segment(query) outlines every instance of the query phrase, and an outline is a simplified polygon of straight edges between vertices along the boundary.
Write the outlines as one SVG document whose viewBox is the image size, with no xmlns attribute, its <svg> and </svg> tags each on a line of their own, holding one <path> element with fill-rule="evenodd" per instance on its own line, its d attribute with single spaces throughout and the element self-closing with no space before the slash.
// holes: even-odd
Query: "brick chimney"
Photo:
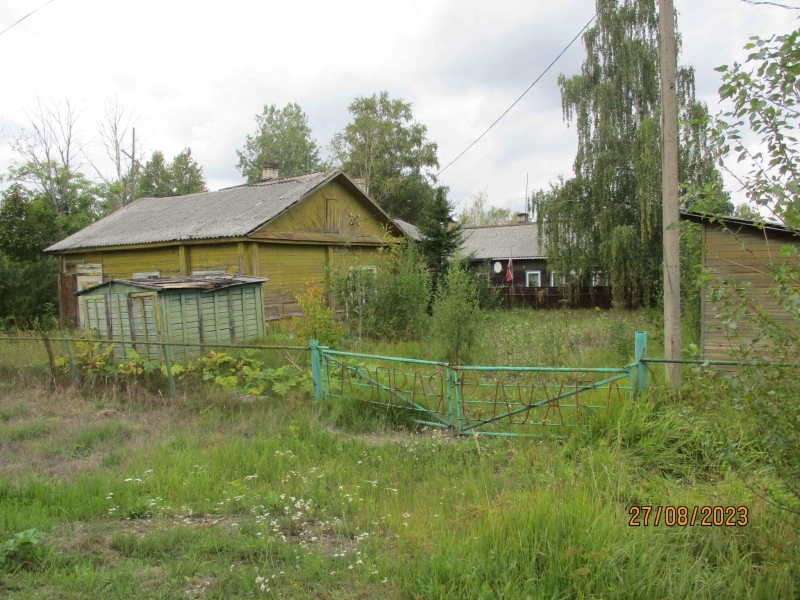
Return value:
<svg viewBox="0 0 800 600">
<path fill-rule="evenodd" d="M 261 181 L 265 181 L 278 178 L 279 176 L 279 163 L 263 163 L 261 166 L 262 170 Z"/>
<path fill-rule="evenodd" d="M 516 224 L 525 224 L 529 222 L 529 216 L 527 212 L 518 212 L 515 220 Z"/>
</svg>

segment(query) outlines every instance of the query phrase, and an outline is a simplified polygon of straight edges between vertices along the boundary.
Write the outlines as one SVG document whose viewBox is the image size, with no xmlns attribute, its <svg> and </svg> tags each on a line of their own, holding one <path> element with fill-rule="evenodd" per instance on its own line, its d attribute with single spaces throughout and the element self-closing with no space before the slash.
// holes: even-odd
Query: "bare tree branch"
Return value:
<svg viewBox="0 0 800 600">
<path fill-rule="evenodd" d="M 80 159 L 83 153 L 83 146 L 76 127 L 80 114 L 75 105 L 66 98 L 58 103 L 51 100 L 45 101 L 37 96 L 37 103 L 34 109 L 25 112 L 29 122 L 12 146 L 23 158 L 24 163 L 16 168 L 16 177 L 29 182 L 36 186 L 51 202 L 57 214 L 63 214 L 67 207 L 68 192 L 70 183 L 82 166 Z"/>
<path fill-rule="evenodd" d="M 109 174 L 105 173 L 96 163 L 90 161 L 98 176 L 110 189 L 110 196 L 115 202 L 114 210 L 123 207 L 135 199 L 136 195 L 136 176 L 140 167 L 138 163 L 130 158 L 131 154 L 124 149 L 133 128 L 135 118 L 132 112 L 128 110 L 114 97 L 106 98 L 103 112 L 98 121 L 98 144 L 103 148 L 105 156 L 110 160 L 113 166 L 113 172 Z"/>
</svg>

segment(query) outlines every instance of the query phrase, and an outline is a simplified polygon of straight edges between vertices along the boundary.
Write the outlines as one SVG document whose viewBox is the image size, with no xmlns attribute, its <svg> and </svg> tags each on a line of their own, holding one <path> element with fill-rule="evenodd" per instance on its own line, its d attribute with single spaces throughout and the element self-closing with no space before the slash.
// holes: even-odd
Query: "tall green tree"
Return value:
<svg viewBox="0 0 800 600">
<path fill-rule="evenodd" d="M 582 37 L 587 55 L 579 75 L 559 77 L 564 119 L 575 123 L 578 136 L 578 149 L 573 168 L 574 176 L 532 196 L 550 267 L 555 271 L 573 274 L 571 285 L 584 282 L 596 271 L 610 275 L 615 301 L 635 304 L 657 303 L 662 278 L 661 207 L 661 139 L 657 1 L 653 0 L 596 0 L 598 20 Z M 721 186 L 714 144 L 709 141 L 705 118 L 708 109 L 695 98 L 694 73 L 690 67 L 680 67 L 677 78 L 680 130 L 679 168 L 681 184 L 703 185 L 712 182 Z"/>
<path fill-rule="evenodd" d="M 332 155 L 344 171 L 353 177 L 364 180 L 368 194 L 380 204 L 389 214 L 417 223 L 424 206 L 433 199 L 433 189 L 427 181 L 432 178 L 431 169 L 439 166 L 437 156 L 437 143 L 427 140 L 427 126 L 413 120 L 411 104 L 399 99 L 390 99 L 387 91 L 367 97 L 357 97 L 348 108 L 353 120 L 342 131 L 334 136 L 330 145 Z"/>
<path fill-rule="evenodd" d="M 255 116 L 257 127 L 254 134 L 246 136 L 244 148 L 236 152 L 239 159 L 237 167 L 247 179 L 249 183 L 260 179 L 262 173 L 261 164 L 266 163 L 279 163 L 281 175 L 289 176 L 323 170 L 328 167 L 320 158 L 319 149 L 311 134 L 307 116 L 297 103 L 289 103 L 280 110 L 276 105 L 265 105 L 262 113 Z"/>
<path fill-rule="evenodd" d="M 14 261 L 30 261 L 40 259 L 44 248 L 58 240 L 60 234 L 54 209 L 48 201 L 36 196 L 18 183 L 9 187 L 3 194 L 0 209 L 0 251 Z"/>
<path fill-rule="evenodd" d="M 2 195 L 0 207 L 0 327 L 25 326 L 35 323 L 41 324 L 46 320 L 53 321 L 57 299 L 57 261 L 53 258 L 42 254 L 42 249 L 61 238 L 59 226 L 67 216 L 58 216 L 50 199 L 41 193 L 37 193 L 17 183 L 10 186 Z"/>
<path fill-rule="evenodd" d="M 433 289 L 437 290 L 440 281 L 447 269 L 450 262 L 458 252 L 462 244 L 463 236 L 461 225 L 456 223 L 453 217 L 453 206 L 447 199 L 448 187 L 440 186 L 435 191 L 433 199 L 425 207 L 419 224 L 419 228 L 422 238 L 420 245 L 433 277 Z"/>
<path fill-rule="evenodd" d="M 208 191 L 202 168 L 192 156 L 190 148 L 186 148 L 174 157 L 173 162 L 168 162 L 161 151 L 154 152 L 139 174 L 136 193 L 138 197 L 165 197 L 190 194 Z"/>
</svg>

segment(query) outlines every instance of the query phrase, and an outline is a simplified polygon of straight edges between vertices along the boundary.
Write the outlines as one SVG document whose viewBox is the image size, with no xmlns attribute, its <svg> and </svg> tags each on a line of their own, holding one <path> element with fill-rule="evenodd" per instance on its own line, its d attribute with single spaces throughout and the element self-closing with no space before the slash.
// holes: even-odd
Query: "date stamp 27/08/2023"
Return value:
<svg viewBox="0 0 800 600">
<path fill-rule="evenodd" d="M 631 506 L 628 511 L 630 518 L 628 525 L 634 527 L 664 525 L 670 527 L 700 526 L 705 527 L 742 527 L 748 525 L 749 515 L 748 507 L 742 506 L 696 506 L 692 507 L 684 506 L 643 506 Z"/>
</svg>

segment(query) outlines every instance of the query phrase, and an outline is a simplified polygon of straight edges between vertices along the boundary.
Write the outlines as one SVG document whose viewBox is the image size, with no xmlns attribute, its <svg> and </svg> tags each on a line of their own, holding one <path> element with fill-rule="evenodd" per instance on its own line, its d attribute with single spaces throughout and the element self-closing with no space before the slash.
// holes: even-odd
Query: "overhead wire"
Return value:
<svg viewBox="0 0 800 600">
<path fill-rule="evenodd" d="M 555 58 L 533 82 L 490 126 L 464 150 L 434 176 L 438 177 L 476 144 L 496 125 L 508 114 L 511 110 L 542 78 L 556 63 L 563 55 L 586 30 L 592 24 L 599 14 L 598 11 L 585 25 L 569 43 Z"/>
<path fill-rule="evenodd" d="M 754 6 L 764 5 L 777 7 L 792 10 L 800 10 L 800 7 L 796 6 L 792 6 L 780 3 L 770 1 L 748 0 L 742 0 L 747 4 Z"/>
<path fill-rule="evenodd" d="M 22 17 L 2 31 L 0 31 L 0 35 L 2 35 L 32 15 L 48 5 L 55 0 L 47 0 L 49 1 L 40 6 L 31 12 Z"/>
</svg>

